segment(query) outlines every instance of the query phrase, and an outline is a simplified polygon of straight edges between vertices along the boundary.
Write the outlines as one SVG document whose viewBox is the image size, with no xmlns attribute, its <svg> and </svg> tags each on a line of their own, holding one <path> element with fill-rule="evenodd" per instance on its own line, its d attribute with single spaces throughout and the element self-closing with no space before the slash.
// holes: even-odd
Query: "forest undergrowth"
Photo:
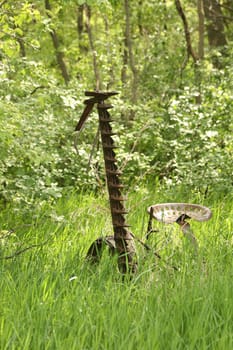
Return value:
<svg viewBox="0 0 233 350">
<path fill-rule="evenodd" d="M 179 229 L 178 225 L 164 225 L 153 222 L 155 231 L 146 243 L 152 248 L 148 253 L 142 246 L 137 244 L 138 271 L 132 279 L 123 281 L 117 269 L 116 257 L 110 257 L 106 250 L 99 265 L 91 266 L 85 258 L 87 250 L 91 243 L 100 236 L 112 234 L 111 218 L 106 194 L 72 194 L 62 198 L 53 204 L 46 203 L 27 213 L 12 207 L 1 211 L 0 218 L 1 227 L 0 246 L 0 283 L 1 293 L 0 316 L 0 349 L 74 349 L 128 349 L 233 349 L 233 301 L 232 297 L 233 279 L 232 239 L 233 225 L 233 212 L 231 196 L 205 198 L 191 191 L 182 191 L 176 187 L 158 191 L 149 186 L 130 191 L 127 204 L 130 211 L 128 221 L 134 234 L 144 241 L 149 216 L 146 211 L 147 207 L 153 204 L 165 202 L 186 202 L 202 204 L 211 208 L 213 215 L 210 221 L 203 223 L 191 223 L 199 244 L 199 254 L 195 256 Z M 158 252 L 162 257 L 161 261 L 155 257 L 154 252 Z"/>
</svg>

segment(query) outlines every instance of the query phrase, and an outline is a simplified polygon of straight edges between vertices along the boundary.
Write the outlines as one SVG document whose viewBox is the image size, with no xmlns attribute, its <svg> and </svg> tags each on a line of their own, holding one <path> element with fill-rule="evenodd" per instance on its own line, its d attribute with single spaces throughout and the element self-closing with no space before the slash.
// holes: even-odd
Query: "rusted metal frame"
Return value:
<svg viewBox="0 0 233 350">
<path fill-rule="evenodd" d="M 150 208 L 149 219 L 147 229 L 146 236 L 146 240 L 148 240 L 151 234 L 151 233 L 158 232 L 158 230 L 154 230 L 153 227 L 152 223 L 153 219 L 153 209 L 152 207 Z"/>
<path fill-rule="evenodd" d="M 127 212 L 124 206 L 124 200 L 121 191 L 124 187 L 121 182 L 120 177 L 121 173 L 118 169 L 117 164 L 116 155 L 114 150 L 116 147 L 114 142 L 110 115 L 108 109 L 113 106 L 107 105 L 102 100 L 97 106 L 99 117 L 99 121 L 102 144 L 105 166 L 107 185 L 108 190 L 114 236 L 117 251 L 119 255 L 118 264 L 119 269 L 122 273 L 126 273 L 128 271 L 135 272 L 136 268 L 134 238 L 128 229 L 129 225 L 126 223 L 125 216 Z"/>
<path fill-rule="evenodd" d="M 100 260 L 102 256 L 104 248 L 107 246 L 109 248 L 109 252 L 112 256 L 113 255 L 116 253 L 116 250 L 114 238 L 113 236 L 108 236 L 104 237 L 100 237 L 93 242 L 89 248 L 86 257 L 87 259 L 94 264 L 99 263 Z"/>
<path fill-rule="evenodd" d="M 87 91 L 84 95 L 91 97 L 84 102 L 86 106 L 74 131 L 81 131 L 96 102 L 97 106 L 99 118 L 99 127 L 101 135 L 102 144 L 105 166 L 106 175 L 109 198 L 114 236 L 115 247 L 118 253 L 118 264 L 119 270 L 123 273 L 132 272 L 136 272 L 137 268 L 136 255 L 136 251 L 133 236 L 129 230 L 124 216 L 127 212 L 123 204 L 125 199 L 120 192 L 125 187 L 121 184 L 120 177 L 121 173 L 118 168 L 115 151 L 116 146 L 112 137 L 114 134 L 112 131 L 110 113 L 109 115 L 108 109 L 113 107 L 104 103 L 104 102 L 108 97 L 118 94 L 115 92 L 97 92 Z M 100 261 L 103 243 L 109 243 L 100 238 L 93 243 L 88 252 L 87 257 L 93 256 L 93 261 Z"/>
</svg>

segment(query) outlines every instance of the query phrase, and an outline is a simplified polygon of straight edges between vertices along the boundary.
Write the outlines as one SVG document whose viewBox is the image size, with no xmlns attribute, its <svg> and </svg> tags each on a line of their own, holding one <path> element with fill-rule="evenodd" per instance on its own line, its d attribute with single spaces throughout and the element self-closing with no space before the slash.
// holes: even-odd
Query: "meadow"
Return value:
<svg viewBox="0 0 233 350">
<path fill-rule="evenodd" d="M 92 241 L 98 237 L 112 233 L 110 214 L 106 194 L 72 194 L 64 197 L 53 204 L 46 202 L 32 210 L 10 207 L 1 211 L 0 218 L 1 227 L 0 238 L 0 288 L 1 292 L 0 315 L 0 350 L 50 350 L 54 349 L 87 350 L 111 350 L 199 349 L 233 349 L 233 238 L 233 208 L 230 194 L 221 197 L 216 195 L 206 198 L 189 191 L 183 192 L 176 188 L 158 191 L 145 187 L 130 191 L 127 204 L 129 210 L 128 221 L 135 235 L 143 240 L 146 231 L 148 218 L 145 208 L 155 203 L 183 201 L 208 205 L 214 214 L 211 220 L 205 223 L 191 223 L 199 244 L 199 255 L 195 256 L 176 225 L 164 225 L 154 222 L 154 228 L 159 229 L 150 238 L 148 243 L 152 249 L 150 253 L 137 243 L 139 268 L 136 275 L 131 279 L 123 281 L 117 269 L 116 258 L 108 255 L 107 250 L 98 266 L 91 266 L 85 258 L 87 250 Z M 162 257 L 161 261 L 154 256 L 153 251 L 160 251 Z M 174 264 L 178 270 L 173 269 Z"/>
</svg>

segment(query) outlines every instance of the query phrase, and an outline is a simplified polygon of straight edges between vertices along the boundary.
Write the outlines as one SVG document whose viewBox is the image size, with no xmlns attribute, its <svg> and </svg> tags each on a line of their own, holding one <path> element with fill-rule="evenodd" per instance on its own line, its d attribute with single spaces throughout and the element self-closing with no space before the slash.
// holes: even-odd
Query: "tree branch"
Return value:
<svg viewBox="0 0 233 350">
<path fill-rule="evenodd" d="M 32 95 L 38 91 L 36 90 L 48 88 L 48 86 L 41 85 L 36 87 L 30 92 L 30 95 Z"/>
<path fill-rule="evenodd" d="M 198 57 L 195 53 L 192 46 L 190 33 L 186 16 L 183 10 L 180 0 L 175 0 L 176 10 L 177 8 L 178 13 L 182 20 L 184 28 L 186 44 L 187 52 L 189 58 L 190 55 L 193 59 L 194 63 L 196 63 L 197 62 L 199 58 Z"/>
<path fill-rule="evenodd" d="M 36 248 L 44 246 L 46 244 L 47 244 L 51 237 L 49 237 L 46 241 L 40 244 L 34 244 L 30 246 L 29 246 L 17 251 L 11 255 L 3 257 L 0 258 L 0 260 L 7 260 L 12 259 L 33 248 Z"/>
<path fill-rule="evenodd" d="M 0 4 L 0 9 L 7 1 L 7 0 L 3 0 Z"/>
<path fill-rule="evenodd" d="M 67 69 L 64 59 L 64 55 L 60 48 L 58 36 L 55 30 L 54 29 L 50 31 L 50 33 L 55 51 L 58 65 L 60 67 L 62 75 L 66 84 L 67 85 L 68 85 L 70 78 Z M 50 13 L 51 13 L 51 6 L 49 0 L 45 0 L 45 8 L 47 12 L 47 16 L 51 19 L 52 17 Z"/>
</svg>

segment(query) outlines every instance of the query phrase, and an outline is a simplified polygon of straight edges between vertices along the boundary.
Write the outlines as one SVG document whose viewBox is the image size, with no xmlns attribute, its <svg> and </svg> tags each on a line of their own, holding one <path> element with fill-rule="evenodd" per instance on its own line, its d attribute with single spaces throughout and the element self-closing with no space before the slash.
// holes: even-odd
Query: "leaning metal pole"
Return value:
<svg viewBox="0 0 233 350">
<path fill-rule="evenodd" d="M 80 120 L 85 119 L 93 107 L 94 103 L 97 103 L 97 107 L 99 118 L 99 126 L 101 137 L 105 167 L 107 186 L 108 190 L 114 236 L 115 243 L 118 254 L 118 267 L 121 273 L 136 272 L 137 268 L 135 242 L 132 234 L 129 230 L 129 226 L 126 222 L 125 215 L 128 212 L 125 210 L 124 203 L 125 199 L 122 194 L 123 186 L 120 179 L 121 172 L 118 170 L 115 148 L 116 148 L 113 137 L 114 133 L 113 133 L 111 124 L 112 120 L 108 111 L 112 106 L 104 102 L 107 98 L 116 94 L 115 92 L 86 92 L 85 95 L 91 97 L 90 99 L 85 101 L 86 107 L 84 111 L 84 117 L 82 116 Z M 84 120 L 76 126 L 76 130 L 81 130 Z"/>
</svg>

